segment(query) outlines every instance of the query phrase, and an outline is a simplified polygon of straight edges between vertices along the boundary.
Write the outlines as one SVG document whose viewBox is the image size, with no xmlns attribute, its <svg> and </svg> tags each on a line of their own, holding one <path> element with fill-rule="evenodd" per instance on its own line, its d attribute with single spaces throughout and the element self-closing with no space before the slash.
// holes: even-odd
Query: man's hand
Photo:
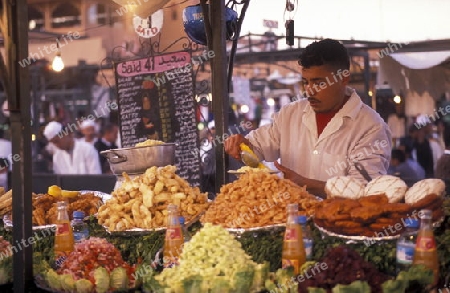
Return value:
<svg viewBox="0 0 450 293">
<path fill-rule="evenodd" d="M 320 197 L 326 199 L 326 195 L 325 190 L 324 192 L 326 182 L 313 179 L 310 179 L 302 176 L 298 174 L 292 170 L 281 165 L 276 161 L 274 163 L 276 168 L 280 170 L 284 174 L 284 178 L 290 180 L 301 187 L 306 186 L 308 192 L 312 194 Z"/>
<path fill-rule="evenodd" d="M 241 160 L 241 157 L 240 152 L 241 154 L 240 145 L 241 143 L 245 143 L 247 145 L 251 148 L 252 148 L 252 146 L 249 141 L 249 140 L 244 137 L 243 135 L 239 134 L 234 134 L 225 140 L 224 145 L 225 152 L 237 160 Z"/>
<path fill-rule="evenodd" d="M 306 178 L 298 174 L 292 170 L 280 164 L 276 161 L 274 163 L 275 167 L 283 173 L 285 179 L 289 179 L 290 180 L 296 184 L 300 186 L 304 186 L 305 184 L 305 180 Z"/>
</svg>

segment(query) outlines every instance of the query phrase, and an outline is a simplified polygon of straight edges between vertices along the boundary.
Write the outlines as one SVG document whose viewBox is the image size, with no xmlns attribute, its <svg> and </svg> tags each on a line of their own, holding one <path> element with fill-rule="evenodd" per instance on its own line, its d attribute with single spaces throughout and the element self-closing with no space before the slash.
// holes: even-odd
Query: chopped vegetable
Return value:
<svg viewBox="0 0 450 293">
<path fill-rule="evenodd" d="M 80 279 L 75 282 L 75 286 L 76 290 L 77 293 L 91 293 L 93 290 L 93 284 L 88 280 L 84 279 Z"/>
<path fill-rule="evenodd" d="M 121 267 L 117 267 L 111 272 L 110 277 L 110 287 L 114 290 L 123 290 L 128 289 L 128 284 L 129 280 L 125 268 Z"/>
<path fill-rule="evenodd" d="M 75 282 L 71 274 L 64 274 L 59 276 L 62 289 L 66 291 L 70 292 L 74 291 L 75 287 Z"/>
<path fill-rule="evenodd" d="M 97 293 L 104 293 L 108 291 L 110 283 L 110 277 L 108 271 L 104 268 L 100 267 L 95 269 L 94 273 L 95 287 Z"/>
</svg>

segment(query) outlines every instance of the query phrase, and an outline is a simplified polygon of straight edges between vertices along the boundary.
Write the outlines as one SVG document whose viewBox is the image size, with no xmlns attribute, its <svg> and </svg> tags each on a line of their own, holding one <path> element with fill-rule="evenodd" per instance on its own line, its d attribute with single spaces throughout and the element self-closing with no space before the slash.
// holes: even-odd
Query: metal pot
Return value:
<svg viewBox="0 0 450 293">
<path fill-rule="evenodd" d="M 111 171 L 117 175 L 121 175 L 123 171 L 129 174 L 140 174 L 145 172 L 149 168 L 153 166 L 161 167 L 175 164 L 175 151 L 176 143 L 166 143 L 160 145 L 136 147 L 113 149 L 100 152 L 100 154 L 108 159 Z"/>
</svg>

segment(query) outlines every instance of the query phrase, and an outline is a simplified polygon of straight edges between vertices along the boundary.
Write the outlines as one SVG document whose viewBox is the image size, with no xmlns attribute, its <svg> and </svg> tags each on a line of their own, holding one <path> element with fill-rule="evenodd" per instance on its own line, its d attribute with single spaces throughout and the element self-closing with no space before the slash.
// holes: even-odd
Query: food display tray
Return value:
<svg viewBox="0 0 450 293">
<path fill-rule="evenodd" d="M 117 236 L 129 237 L 140 236 L 148 235 L 155 232 L 162 231 L 166 230 L 167 227 L 157 227 L 149 229 L 138 228 L 134 228 L 126 230 L 118 231 L 110 231 L 108 227 L 103 225 L 102 226 L 110 235 Z M 191 225 L 198 221 L 205 211 L 203 211 L 194 217 L 189 221 L 188 220 L 185 224 L 186 227 L 192 226 Z"/>
<path fill-rule="evenodd" d="M 96 196 L 100 197 L 104 203 L 111 198 L 111 195 L 103 192 L 98 191 L 82 190 L 83 191 L 79 191 L 81 196 L 82 195 L 92 193 Z M 13 226 L 12 218 L 11 215 L 4 215 L 3 217 L 3 221 L 5 229 L 12 230 Z M 55 229 L 56 225 L 54 224 L 51 224 L 47 225 L 33 226 L 32 229 L 34 231 L 44 230 L 51 229 Z M 85 218 L 89 218 L 90 215 Z M 96 214 L 93 215 L 96 216 Z"/>
<path fill-rule="evenodd" d="M 359 241 L 372 242 L 370 243 L 377 241 L 386 241 L 398 239 L 400 236 L 400 234 L 391 236 L 375 237 L 362 236 L 354 235 L 345 235 L 336 233 L 328 230 L 318 225 L 314 222 L 315 227 L 324 235 L 332 237 L 335 237 L 348 240 Z M 433 223 L 433 227 L 439 227 L 444 220 L 444 217 Z"/>
</svg>

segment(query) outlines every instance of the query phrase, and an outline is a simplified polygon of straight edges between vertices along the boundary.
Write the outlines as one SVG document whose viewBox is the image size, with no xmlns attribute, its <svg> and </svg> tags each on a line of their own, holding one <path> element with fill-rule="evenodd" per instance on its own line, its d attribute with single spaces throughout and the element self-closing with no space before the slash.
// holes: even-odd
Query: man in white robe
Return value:
<svg viewBox="0 0 450 293">
<path fill-rule="evenodd" d="M 91 144 L 73 138 L 73 134 L 68 129 L 64 129 L 60 123 L 53 121 L 44 128 L 44 134 L 48 141 L 54 144 L 57 148 L 53 156 L 53 170 L 55 174 L 101 174 L 101 169 L 97 149 Z"/>
</svg>

